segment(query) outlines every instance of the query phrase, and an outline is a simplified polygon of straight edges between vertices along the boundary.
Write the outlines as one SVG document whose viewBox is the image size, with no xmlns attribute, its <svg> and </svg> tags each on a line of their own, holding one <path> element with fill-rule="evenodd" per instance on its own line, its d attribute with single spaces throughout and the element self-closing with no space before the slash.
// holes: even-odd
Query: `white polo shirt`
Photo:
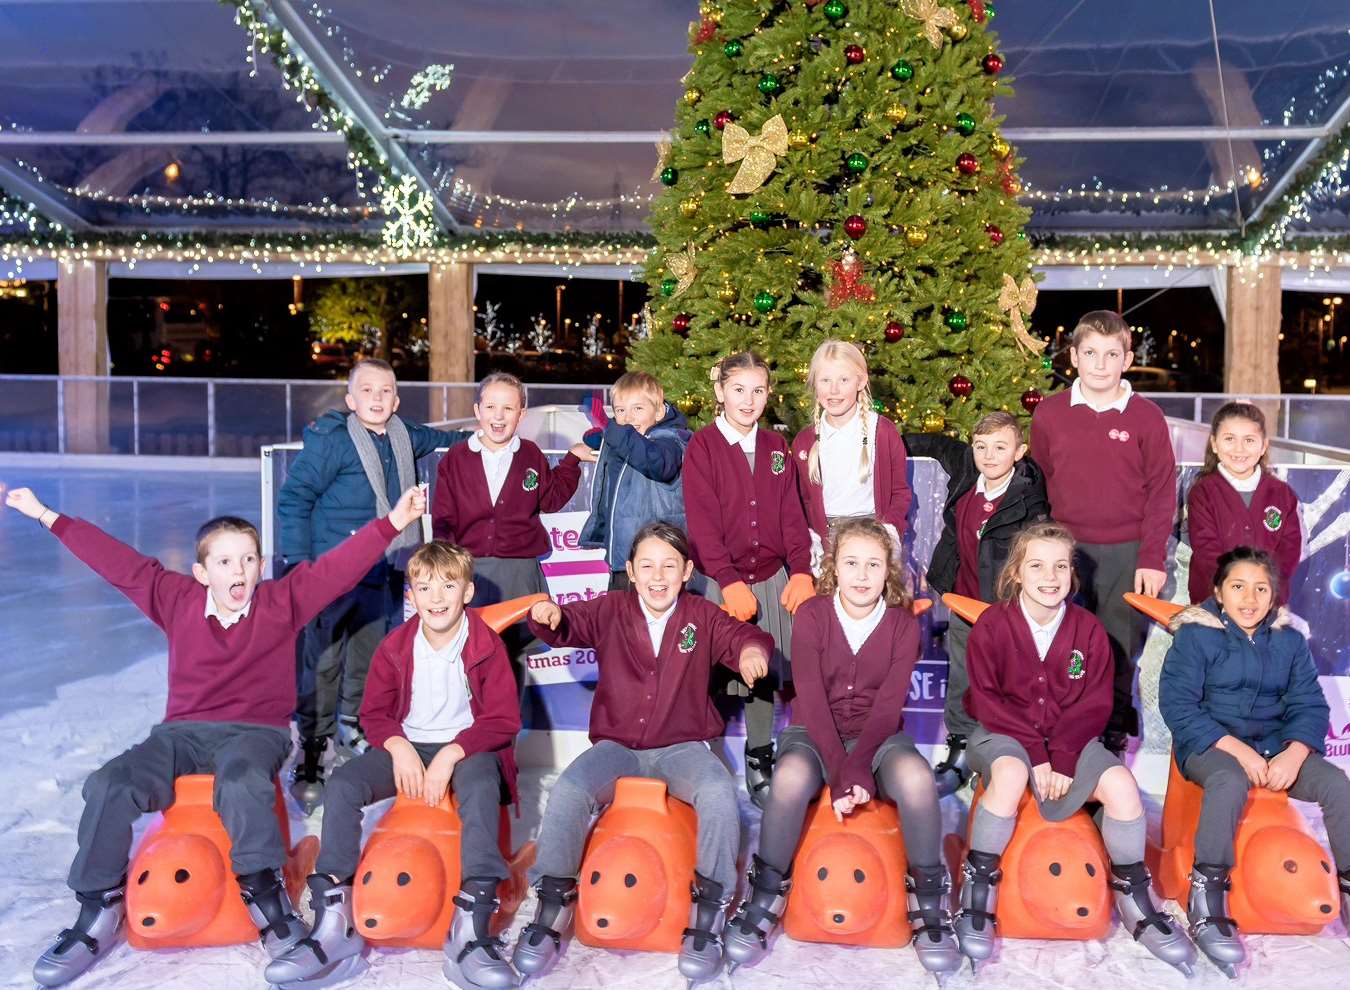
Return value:
<svg viewBox="0 0 1350 990">
<path fill-rule="evenodd" d="M 875 455 L 875 427 L 871 428 L 868 442 L 873 448 L 867 477 L 859 479 L 864 428 L 861 406 L 857 406 L 852 417 L 842 426 L 836 427 L 830 424 L 827 417 L 822 417 L 817 429 L 819 448 L 820 476 L 823 483 L 824 512 L 828 518 L 866 516 L 875 514 L 875 500 L 871 469 Z"/>
<path fill-rule="evenodd" d="M 1067 611 L 1066 605 L 1062 602 L 1053 620 L 1048 625 L 1040 625 L 1028 614 L 1025 606 L 1019 599 L 1019 607 L 1027 623 L 1040 659 L 1043 663 L 1050 647 L 1063 621 Z"/>
<path fill-rule="evenodd" d="M 885 615 L 886 605 L 884 598 L 879 598 L 871 613 L 860 619 L 853 619 L 845 610 L 840 593 L 836 592 L 833 598 L 834 609 L 852 653 L 856 655 L 870 636 L 881 622 Z"/>
<path fill-rule="evenodd" d="M 412 690 L 409 711 L 402 724 L 404 735 L 413 743 L 448 743 L 474 722 L 470 701 L 470 694 L 462 653 L 467 642 L 469 621 L 465 615 L 452 642 L 439 650 L 432 648 L 420 626 L 414 640 Z"/>
<path fill-rule="evenodd" d="M 648 634 L 651 642 L 653 654 L 659 656 L 661 644 L 666 626 L 675 610 L 674 604 L 662 614 L 657 617 L 639 596 L 639 605 L 646 621 Z"/>
</svg>

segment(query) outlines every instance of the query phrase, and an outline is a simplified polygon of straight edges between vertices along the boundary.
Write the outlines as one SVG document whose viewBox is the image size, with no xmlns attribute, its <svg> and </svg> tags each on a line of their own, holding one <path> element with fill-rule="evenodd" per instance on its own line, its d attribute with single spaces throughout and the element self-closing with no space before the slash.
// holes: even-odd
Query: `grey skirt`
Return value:
<svg viewBox="0 0 1350 990">
<path fill-rule="evenodd" d="M 970 737 L 967 749 L 970 768 L 988 782 L 993 763 L 1000 757 L 1009 756 L 1019 759 L 1027 766 L 1033 794 L 1036 798 L 1041 815 L 1048 821 L 1063 821 L 1082 808 L 1092 795 L 1102 774 L 1113 767 L 1124 765 L 1095 738 L 1085 746 L 1076 763 L 1071 785 L 1067 794 L 1056 801 L 1046 801 L 1036 790 L 1031 761 L 1024 747 L 1010 736 L 990 733 L 980 725 Z"/>
<path fill-rule="evenodd" d="M 771 673 L 778 685 L 791 681 L 790 651 L 791 629 L 791 617 L 779 601 L 789 578 L 785 569 L 781 568 L 767 580 L 750 585 L 759 607 L 753 624 L 769 634 L 774 641 L 775 649 L 770 665 Z M 724 602 L 719 585 L 710 578 L 705 578 L 702 595 L 719 606 Z M 726 693 L 737 696 L 749 696 L 750 690 L 737 679 L 732 679 Z"/>
<path fill-rule="evenodd" d="M 540 593 L 549 593 L 538 558 L 505 558 L 483 557 L 474 559 L 474 595 L 471 605 L 478 608 L 515 598 Z"/>
<path fill-rule="evenodd" d="M 789 725 L 779 734 L 776 746 L 778 760 L 790 749 L 796 749 L 810 753 L 815 759 L 820 770 L 822 778 L 828 780 L 828 774 L 821 752 L 805 727 L 798 725 Z M 889 753 L 896 750 L 918 752 L 912 737 L 908 733 L 901 731 L 889 737 L 879 746 L 871 762 L 871 770 L 874 776 Z M 858 739 L 852 739 L 844 742 L 845 753 L 851 753 L 856 746 Z M 874 793 L 880 793 L 879 781 L 878 786 Z"/>
</svg>

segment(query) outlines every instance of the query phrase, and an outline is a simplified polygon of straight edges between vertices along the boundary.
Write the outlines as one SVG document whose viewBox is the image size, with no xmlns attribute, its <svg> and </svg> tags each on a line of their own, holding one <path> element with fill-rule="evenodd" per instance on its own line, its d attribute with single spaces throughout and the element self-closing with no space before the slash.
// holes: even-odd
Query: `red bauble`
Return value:
<svg viewBox="0 0 1350 990">
<path fill-rule="evenodd" d="M 714 127 L 719 130 L 723 130 L 727 124 L 733 121 L 734 117 L 730 111 L 724 110 L 716 114 L 713 121 Z"/>
<path fill-rule="evenodd" d="M 974 19 L 978 23 L 984 23 L 987 15 L 984 5 L 983 0 L 966 0 Z"/>
<path fill-rule="evenodd" d="M 671 321 L 672 330 L 677 334 L 683 336 L 687 335 L 691 321 L 691 315 L 683 312 L 673 317 Z"/>
<path fill-rule="evenodd" d="M 1009 196 L 1017 196 L 1021 191 L 1022 187 L 1019 179 L 1014 175 L 1010 173 L 1004 175 L 1001 182 L 1004 192 Z"/>
<path fill-rule="evenodd" d="M 1023 407 L 1028 413 L 1034 412 L 1035 408 L 1040 404 L 1044 397 L 1040 391 L 1036 389 L 1030 389 L 1023 393 L 1020 400 Z"/>
<path fill-rule="evenodd" d="M 844 222 L 844 228 L 845 232 L 851 239 L 856 240 L 863 236 L 867 229 L 867 223 L 863 217 L 857 214 L 848 216 Z"/>
<path fill-rule="evenodd" d="M 891 321 L 886 324 L 884 331 L 884 337 L 887 343 L 896 343 L 903 339 L 905 332 L 905 328 L 898 321 Z"/>
<path fill-rule="evenodd" d="M 962 375 L 956 375 L 951 378 L 948 385 L 949 391 L 955 396 L 963 398 L 969 397 L 973 392 L 973 383 L 969 379 Z"/>
<path fill-rule="evenodd" d="M 1004 239 L 1004 235 L 1001 229 L 997 225 L 991 224 L 985 225 L 985 231 L 989 238 L 992 244 L 996 246 L 1001 244 Z"/>
<path fill-rule="evenodd" d="M 849 44 L 844 49 L 844 55 L 847 63 L 851 65 L 856 65 L 862 63 L 865 58 L 865 51 L 861 46 L 854 44 Z"/>
<path fill-rule="evenodd" d="M 981 64 L 984 72 L 991 75 L 995 75 L 1002 71 L 1004 67 L 1004 61 L 1001 55 L 991 52 L 983 58 Z"/>
<path fill-rule="evenodd" d="M 974 155 L 968 152 L 963 152 L 956 158 L 956 167 L 963 174 L 968 176 L 976 174 L 980 168 L 979 161 Z"/>
</svg>

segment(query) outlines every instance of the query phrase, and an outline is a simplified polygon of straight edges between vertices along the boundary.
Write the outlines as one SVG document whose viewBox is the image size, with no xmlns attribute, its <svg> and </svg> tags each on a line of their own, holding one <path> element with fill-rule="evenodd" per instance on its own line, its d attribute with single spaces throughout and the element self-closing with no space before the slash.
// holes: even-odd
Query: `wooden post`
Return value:
<svg viewBox="0 0 1350 990">
<path fill-rule="evenodd" d="M 474 352 L 473 265 L 462 262 L 444 264 L 431 263 L 429 270 L 428 330 L 430 358 L 430 381 L 435 382 L 465 383 L 474 381 Z M 445 418 L 456 419 L 472 415 L 472 397 L 469 389 L 452 389 Z"/>
<path fill-rule="evenodd" d="M 105 376 L 109 374 L 107 333 L 107 300 L 108 292 L 107 261 L 64 261 L 58 266 L 57 289 L 58 326 L 58 369 L 61 376 Z M 101 382 L 66 382 L 64 387 L 66 451 L 87 453 L 108 452 L 109 433 L 108 385 Z"/>
<path fill-rule="evenodd" d="M 1281 267 L 1277 264 L 1263 264 L 1258 266 L 1244 265 L 1230 267 L 1227 278 L 1227 320 L 1224 368 L 1224 391 L 1244 395 L 1279 394 L 1281 390 L 1278 363 L 1281 320 Z"/>
</svg>

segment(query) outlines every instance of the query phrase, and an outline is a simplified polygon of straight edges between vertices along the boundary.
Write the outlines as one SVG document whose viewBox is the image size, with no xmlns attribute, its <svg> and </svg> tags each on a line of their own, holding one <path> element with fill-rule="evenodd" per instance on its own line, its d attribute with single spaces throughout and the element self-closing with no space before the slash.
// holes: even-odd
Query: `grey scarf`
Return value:
<svg viewBox="0 0 1350 990">
<path fill-rule="evenodd" d="M 391 510 L 381 459 L 367 430 L 354 413 L 347 416 L 347 428 L 374 494 L 378 517 L 387 516 Z M 405 492 L 416 483 L 415 464 L 408 431 L 399 417 L 391 416 L 386 429 L 392 448 L 396 465 L 400 492 Z M 412 550 L 421 545 L 422 539 L 420 519 L 406 528 L 390 545 L 385 555 L 387 560 L 397 568 L 403 569 Z"/>
</svg>

